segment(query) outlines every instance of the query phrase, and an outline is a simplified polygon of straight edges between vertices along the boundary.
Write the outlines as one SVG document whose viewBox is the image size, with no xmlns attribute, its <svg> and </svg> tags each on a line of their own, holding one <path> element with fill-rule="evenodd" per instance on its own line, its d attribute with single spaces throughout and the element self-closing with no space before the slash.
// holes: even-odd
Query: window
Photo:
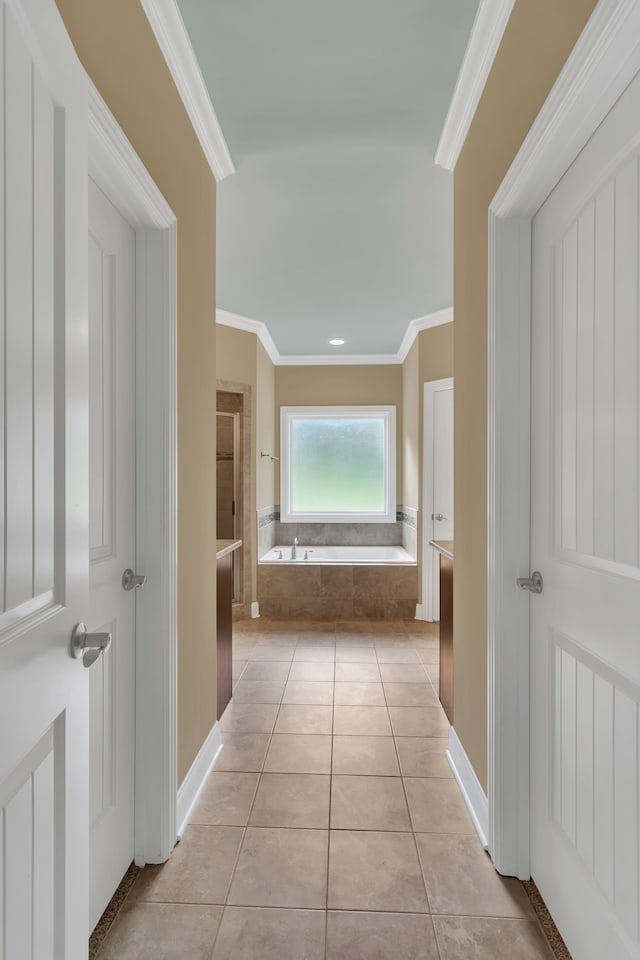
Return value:
<svg viewBox="0 0 640 960">
<path fill-rule="evenodd" d="M 327 406 L 323 407 L 281 407 L 281 518 L 283 522 L 394 522 L 396 518 L 395 489 L 395 406 L 356 406 L 340 407 Z"/>
</svg>

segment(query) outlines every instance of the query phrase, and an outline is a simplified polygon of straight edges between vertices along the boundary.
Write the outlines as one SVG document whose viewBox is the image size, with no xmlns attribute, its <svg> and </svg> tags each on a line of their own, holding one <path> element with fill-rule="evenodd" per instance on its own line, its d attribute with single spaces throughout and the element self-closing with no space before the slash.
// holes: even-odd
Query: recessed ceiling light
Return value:
<svg viewBox="0 0 640 960">
<path fill-rule="evenodd" d="M 330 339 L 329 344 L 333 346 L 339 346 L 344 345 L 345 341 L 344 340 L 339 338 Z"/>
</svg>

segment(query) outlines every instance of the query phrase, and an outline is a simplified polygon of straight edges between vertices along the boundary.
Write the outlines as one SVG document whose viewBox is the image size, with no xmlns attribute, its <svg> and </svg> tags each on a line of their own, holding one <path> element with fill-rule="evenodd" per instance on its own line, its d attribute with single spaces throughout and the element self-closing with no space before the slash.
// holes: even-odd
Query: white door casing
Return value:
<svg viewBox="0 0 640 960">
<path fill-rule="evenodd" d="M 529 596 L 515 588 L 515 578 L 529 573 L 529 477 L 531 246 L 531 222 L 537 211 L 640 68 L 640 9 L 634 0 L 600 0 L 489 208 L 489 459 L 488 522 L 489 540 L 489 747 L 488 794 L 490 818 L 489 851 L 500 872 L 526 878 L 530 875 L 529 808 Z"/>
<path fill-rule="evenodd" d="M 134 857 L 135 641 L 136 591 L 123 590 L 122 572 L 136 565 L 135 531 L 135 233 L 95 183 L 89 179 L 89 453 L 90 552 L 90 630 L 112 632 L 112 645 L 90 669 L 90 808 L 91 814 L 90 885 L 90 928 L 94 927 Z"/>
<path fill-rule="evenodd" d="M 640 957 L 639 741 L 640 665 L 638 634 L 640 622 L 640 418 L 639 395 L 640 308 L 638 298 L 640 271 L 640 73 L 634 80 L 535 217 L 533 227 L 532 292 L 532 409 L 531 566 L 544 572 L 545 590 L 531 602 L 531 872 L 573 955 L 595 960 L 610 952 L 620 960 Z"/>
<path fill-rule="evenodd" d="M 2 108 L 0 164 L 5 202 L 0 275 L 3 302 L 0 435 L 2 494 L 0 620 L 0 929 L 5 960 L 28 957 L 85 960 L 88 934 L 88 672 L 69 654 L 72 627 L 88 614 L 87 377 L 87 203 L 86 82 L 53 0 L 5 0 L 0 9 Z"/>
<path fill-rule="evenodd" d="M 430 539 L 453 540 L 453 377 L 424 383 L 423 502 L 423 564 L 422 603 L 424 619 L 430 621 L 439 621 L 439 555 L 429 544 Z"/>
</svg>

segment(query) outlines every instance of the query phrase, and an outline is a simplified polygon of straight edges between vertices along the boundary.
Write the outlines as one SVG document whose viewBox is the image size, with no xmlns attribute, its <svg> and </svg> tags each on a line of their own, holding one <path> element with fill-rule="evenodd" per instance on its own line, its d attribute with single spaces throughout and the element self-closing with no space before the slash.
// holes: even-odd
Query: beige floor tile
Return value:
<svg viewBox="0 0 640 960">
<path fill-rule="evenodd" d="M 380 675 L 377 663 L 370 663 L 342 662 L 335 665 L 335 682 L 380 682 Z"/>
<path fill-rule="evenodd" d="M 252 661 L 292 661 L 296 648 L 294 643 L 289 645 L 275 645 L 255 646 L 248 658 Z"/>
<path fill-rule="evenodd" d="M 431 682 L 435 684 L 439 683 L 439 665 L 425 664 L 424 668 Z"/>
<path fill-rule="evenodd" d="M 477 836 L 458 836 L 434 834 L 419 834 L 416 838 L 432 913 L 456 915 L 536 919 L 522 883 L 514 878 L 503 878 L 496 871 L 489 857 L 482 848 Z"/>
<path fill-rule="evenodd" d="M 334 706 L 334 735 L 348 735 L 391 736 L 391 729 L 387 708 L 380 706 Z"/>
<path fill-rule="evenodd" d="M 170 860 L 161 865 L 147 865 L 139 876 L 129 896 L 133 900 L 192 903 L 224 904 L 227 891 L 244 832 L 241 827 L 219 826 L 205 826 L 192 824 L 187 829 L 181 842 L 175 847 Z"/>
<path fill-rule="evenodd" d="M 404 778 L 413 826 L 416 832 L 462 834 L 474 834 L 474 829 L 455 780 L 430 778 L 422 779 Z"/>
<path fill-rule="evenodd" d="M 265 764 L 264 772 L 329 774 L 331 763 L 331 737 L 319 735 L 294 735 L 274 734 L 270 745 Z"/>
<path fill-rule="evenodd" d="M 334 694 L 334 703 L 338 705 L 370 705 L 385 706 L 386 703 L 382 684 L 373 682 L 336 682 Z"/>
<path fill-rule="evenodd" d="M 216 770 L 210 774 L 204 786 L 190 820 L 192 824 L 245 826 L 248 821 L 260 774 L 254 772 L 250 773 L 236 772 L 220 772 Z"/>
<path fill-rule="evenodd" d="M 270 733 L 273 729 L 278 710 L 278 704 L 248 704 L 236 703 L 232 701 L 227 706 L 220 721 L 220 725 L 223 732 L 238 733 Z"/>
<path fill-rule="evenodd" d="M 328 705 L 313 705 L 283 704 L 280 708 L 274 732 L 285 734 L 318 734 L 331 735 L 333 723 L 333 707 Z"/>
<path fill-rule="evenodd" d="M 424 664 L 434 665 L 438 665 L 440 657 L 439 654 L 439 650 L 424 650 L 419 652 L 420 661 Z"/>
<path fill-rule="evenodd" d="M 305 704 L 309 705 L 318 704 L 330 705 L 333 701 L 333 682 L 323 681 L 297 681 L 291 680 L 287 682 L 283 698 L 283 703 Z"/>
<path fill-rule="evenodd" d="M 233 703 L 280 703 L 285 687 L 285 681 L 271 681 L 249 680 L 241 679 L 234 688 L 233 695 Z"/>
<path fill-rule="evenodd" d="M 414 683 L 423 682 L 428 683 L 429 679 L 424 668 L 421 664 L 413 663 L 380 663 L 379 668 L 383 682 L 396 683 Z"/>
<path fill-rule="evenodd" d="M 328 775 L 264 773 L 261 778 L 250 820 L 251 826 L 276 827 L 293 827 L 327 829 L 329 824 L 330 780 Z"/>
<path fill-rule="evenodd" d="M 330 909 L 349 910 L 379 910 L 407 913 L 427 913 L 427 901 L 413 837 L 410 833 L 351 831 L 330 831 L 329 890 L 328 905 Z"/>
<path fill-rule="evenodd" d="M 297 661 L 292 664 L 291 670 L 289 676 L 289 681 L 334 681 L 334 662 L 315 662 Z"/>
<path fill-rule="evenodd" d="M 327 923 L 327 947 L 326 960 L 440 960 L 431 918 L 425 915 L 362 912 L 354 913 L 329 911 Z"/>
<path fill-rule="evenodd" d="M 552 955 L 537 923 L 526 920 L 443 917 L 435 917 L 434 922 L 441 960 L 528 960 L 552 960 Z"/>
<path fill-rule="evenodd" d="M 378 663 L 412 663 L 419 664 L 419 658 L 417 653 L 413 648 L 397 647 L 388 647 L 377 645 L 376 647 Z"/>
<path fill-rule="evenodd" d="M 448 745 L 448 738 L 402 737 L 396 737 L 396 744 L 403 776 L 416 778 L 427 777 L 452 778 L 453 774 L 445 753 Z"/>
<path fill-rule="evenodd" d="M 248 662 L 247 660 L 236 660 L 234 659 L 232 663 L 232 678 L 234 681 L 239 680 Z"/>
<path fill-rule="evenodd" d="M 331 829 L 386 831 L 411 831 L 411 826 L 401 777 L 353 776 L 333 775 L 331 786 Z"/>
<path fill-rule="evenodd" d="M 209 960 L 222 914 L 222 907 L 190 904 L 156 903 L 140 903 L 129 901 L 123 905 L 98 954 L 100 960 L 185 960 Z"/>
<path fill-rule="evenodd" d="M 335 634 L 336 648 L 336 659 L 338 650 L 342 648 L 369 648 L 374 651 L 374 641 L 373 637 L 364 635 L 359 635 L 355 633 L 342 632 L 342 625 L 341 630 Z M 367 662 L 366 660 L 359 662 Z"/>
<path fill-rule="evenodd" d="M 333 742 L 332 769 L 333 774 L 346 774 L 366 776 L 400 776 L 400 771 L 393 738 L 389 737 L 347 736 L 335 736 Z"/>
<path fill-rule="evenodd" d="M 232 905 L 320 908 L 325 907 L 327 868 L 327 832 L 322 830 L 280 829 L 248 827 L 229 894 L 228 903 Z"/>
<path fill-rule="evenodd" d="M 389 713 L 395 736 L 448 737 L 449 729 L 449 723 L 443 710 L 440 706 L 436 707 L 414 707 L 390 706 Z"/>
<path fill-rule="evenodd" d="M 316 662 L 334 662 L 335 658 L 335 647 L 332 645 L 317 645 L 313 646 L 298 646 L 295 652 L 294 661 Z"/>
<path fill-rule="evenodd" d="M 321 910 L 302 910 L 268 909 L 256 907 L 226 907 L 220 928 L 212 960 L 324 960 L 325 938 L 325 913 Z"/>
<path fill-rule="evenodd" d="M 248 772 L 261 771 L 269 743 L 270 738 L 269 734 L 249 733 L 242 733 L 224 732 L 223 737 L 223 747 L 216 764 L 216 771 L 231 771 Z"/>
<path fill-rule="evenodd" d="M 375 650 L 373 646 L 369 647 L 359 646 L 342 646 L 336 645 L 336 663 L 376 663 L 377 661 Z"/>
<path fill-rule="evenodd" d="M 383 685 L 388 706 L 405 706 L 409 707 L 420 706 L 439 706 L 439 703 L 430 683 L 426 682 L 411 683 L 407 682 L 388 682 Z"/>
<path fill-rule="evenodd" d="M 248 665 L 242 679 L 244 680 L 263 681 L 284 681 L 287 679 L 291 665 L 289 661 L 251 661 Z"/>
</svg>

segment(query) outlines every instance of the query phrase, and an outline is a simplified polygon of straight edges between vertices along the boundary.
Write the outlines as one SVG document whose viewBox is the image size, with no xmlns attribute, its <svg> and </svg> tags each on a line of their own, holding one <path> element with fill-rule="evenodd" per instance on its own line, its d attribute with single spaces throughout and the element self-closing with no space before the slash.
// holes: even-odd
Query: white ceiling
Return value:
<svg viewBox="0 0 640 960">
<path fill-rule="evenodd" d="M 217 185 L 217 307 L 265 324 L 281 355 L 395 354 L 411 321 L 452 305 L 452 177 L 434 164 L 433 159 L 479 0 L 208 0 L 177 0 L 237 171 Z M 333 336 L 346 339 L 343 348 L 327 346 Z"/>
</svg>

